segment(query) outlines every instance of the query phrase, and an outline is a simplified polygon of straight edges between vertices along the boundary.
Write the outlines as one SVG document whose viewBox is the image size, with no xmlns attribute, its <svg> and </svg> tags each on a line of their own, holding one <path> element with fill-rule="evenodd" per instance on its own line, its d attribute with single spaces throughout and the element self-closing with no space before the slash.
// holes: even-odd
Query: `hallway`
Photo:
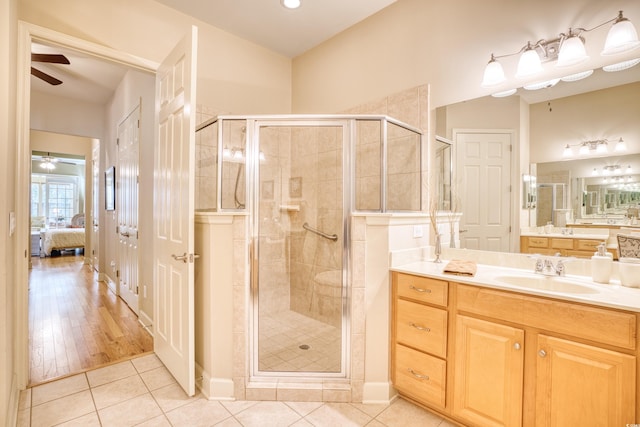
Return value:
<svg viewBox="0 0 640 427">
<path fill-rule="evenodd" d="M 65 251 L 62 256 L 42 258 L 32 257 L 33 266 L 29 279 L 29 376 L 31 385 L 37 384 L 71 374 L 81 372 L 148 352 L 153 351 L 153 338 L 141 327 L 137 317 L 120 298 L 110 291 L 105 283 L 97 281 L 97 273 L 88 265 L 84 265 L 84 257 Z"/>
</svg>

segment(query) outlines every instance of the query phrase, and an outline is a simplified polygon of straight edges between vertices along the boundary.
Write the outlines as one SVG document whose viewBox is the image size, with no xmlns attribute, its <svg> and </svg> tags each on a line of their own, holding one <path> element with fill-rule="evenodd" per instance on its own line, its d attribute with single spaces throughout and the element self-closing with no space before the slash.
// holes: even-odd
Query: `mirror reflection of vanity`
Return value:
<svg viewBox="0 0 640 427">
<path fill-rule="evenodd" d="M 501 98 L 484 97 L 436 109 L 436 132 L 451 138 L 456 129 L 514 129 L 516 133 L 515 144 L 519 144 L 519 150 L 513 151 L 521 158 L 512 161 L 519 178 L 512 197 L 512 209 L 518 212 L 511 224 L 515 231 L 527 226 L 535 228 L 551 223 L 557 227 L 572 226 L 586 227 L 598 223 L 617 222 L 619 226 L 630 223 L 624 216 L 629 216 L 628 209 L 634 209 L 640 189 L 613 187 L 623 182 L 597 182 L 603 179 L 602 168 L 619 164 L 625 168 L 624 177 L 640 183 L 640 161 L 623 158 L 640 152 L 640 125 L 637 119 L 640 115 L 640 65 L 623 71 L 607 73 L 600 69 L 595 70 L 592 76 L 578 82 L 561 82 L 553 87 L 535 91 L 518 90 L 519 100 L 513 97 Z M 579 155 L 576 149 L 581 142 L 606 138 L 609 142 L 607 153 Z M 613 143 L 621 137 L 626 141 L 627 149 L 624 153 L 615 152 Z M 568 144 L 574 147 L 576 154 L 569 160 L 563 157 L 563 149 Z M 625 172 L 629 162 L 632 166 L 632 175 Z M 593 176 L 594 167 L 602 173 L 597 177 Z M 518 250 L 517 243 L 512 245 L 514 251 Z M 457 151 L 454 139 L 453 152 Z M 465 215 L 465 205 L 461 209 Z M 457 159 L 454 153 L 454 166 Z"/>
</svg>

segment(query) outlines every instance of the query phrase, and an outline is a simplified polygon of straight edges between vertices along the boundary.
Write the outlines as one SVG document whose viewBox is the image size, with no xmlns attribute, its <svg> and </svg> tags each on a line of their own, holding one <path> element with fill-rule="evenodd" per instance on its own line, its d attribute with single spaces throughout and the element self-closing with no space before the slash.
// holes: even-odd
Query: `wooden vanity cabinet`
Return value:
<svg viewBox="0 0 640 427">
<path fill-rule="evenodd" d="M 547 255 L 554 255 L 559 254 L 563 256 L 569 256 L 589 258 L 597 251 L 597 246 L 601 243 L 606 241 L 606 239 L 599 240 L 597 239 L 585 239 L 574 237 L 568 237 L 564 238 L 558 237 L 534 236 L 520 236 L 520 252 L 525 253 Z"/>
<path fill-rule="evenodd" d="M 635 413 L 638 402 L 637 314 L 630 312 L 432 279 L 394 272 L 392 276 L 392 380 L 399 393 L 466 426 L 621 426 L 640 422 L 640 414 Z M 446 332 L 427 347 L 417 342 L 414 335 L 401 332 L 407 322 L 406 302 L 414 304 L 409 311 L 447 312 Z M 424 291 L 427 285 L 448 291 L 448 298 L 439 297 L 439 304 L 420 302 L 398 291 L 399 283 L 410 284 Z M 446 342 L 445 352 L 438 346 Z"/>
<path fill-rule="evenodd" d="M 393 296 L 392 313 L 393 318 L 391 351 L 392 361 L 391 377 L 396 389 L 405 395 L 419 402 L 441 410 L 445 409 L 446 384 L 448 321 L 448 283 L 441 281 L 417 276 L 394 273 L 392 291 Z"/>
<path fill-rule="evenodd" d="M 522 421 L 523 376 L 524 360 L 524 330 L 522 329 L 461 315 L 456 315 L 455 375 L 452 413 L 476 425 L 487 426 L 520 426 Z"/>
</svg>

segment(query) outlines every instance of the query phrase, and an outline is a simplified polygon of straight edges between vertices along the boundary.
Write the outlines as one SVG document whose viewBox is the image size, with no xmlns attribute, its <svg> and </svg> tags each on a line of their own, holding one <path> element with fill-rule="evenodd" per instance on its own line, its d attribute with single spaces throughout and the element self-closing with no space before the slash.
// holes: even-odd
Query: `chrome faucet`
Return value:
<svg viewBox="0 0 640 427">
<path fill-rule="evenodd" d="M 540 256 L 535 257 L 536 260 L 534 268 L 534 274 L 541 274 L 545 276 L 565 276 L 565 262 L 574 259 L 570 257 L 568 258 L 560 258 L 560 254 L 558 254 L 554 257 Z M 557 260 L 555 264 L 553 260 Z"/>
</svg>

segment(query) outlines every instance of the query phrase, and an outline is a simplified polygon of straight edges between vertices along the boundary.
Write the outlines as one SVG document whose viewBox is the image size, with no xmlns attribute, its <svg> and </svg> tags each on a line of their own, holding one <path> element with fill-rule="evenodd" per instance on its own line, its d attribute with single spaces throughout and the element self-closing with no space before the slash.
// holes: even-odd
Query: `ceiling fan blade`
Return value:
<svg viewBox="0 0 640 427">
<path fill-rule="evenodd" d="M 48 74 L 36 69 L 32 67 L 31 68 L 31 74 L 34 76 L 39 78 L 52 85 L 58 85 L 62 84 L 62 81 Z"/>
<path fill-rule="evenodd" d="M 45 54 L 31 53 L 31 60 L 34 62 L 54 63 L 61 64 L 71 64 L 67 57 L 61 54 Z"/>
</svg>

